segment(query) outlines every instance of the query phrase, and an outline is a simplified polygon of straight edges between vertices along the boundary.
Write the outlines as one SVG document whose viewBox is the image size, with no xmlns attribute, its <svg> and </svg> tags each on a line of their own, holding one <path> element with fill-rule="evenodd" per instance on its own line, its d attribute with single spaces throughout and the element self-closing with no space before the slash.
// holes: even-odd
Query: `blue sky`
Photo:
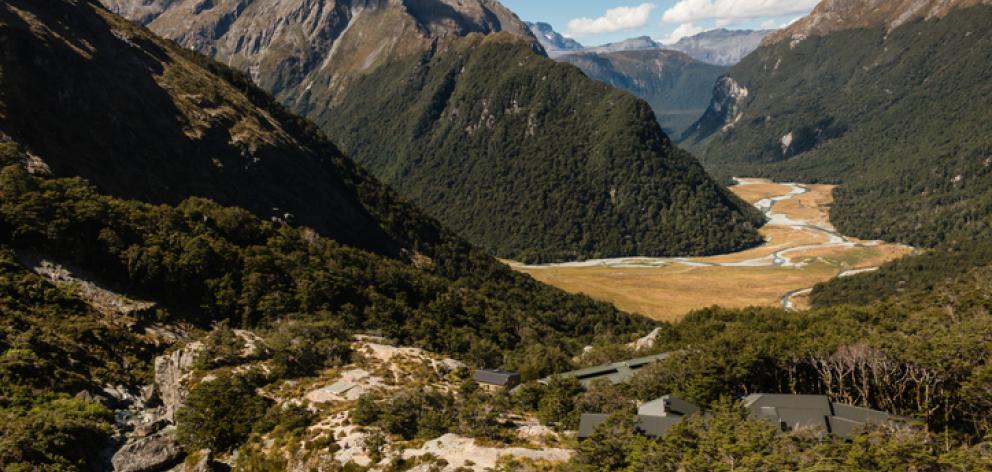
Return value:
<svg viewBox="0 0 992 472">
<path fill-rule="evenodd" d="M 752 29 L 780 27 L 806 14 L 817 4 L 819 0 L 502 0 L 503 4 L 515 12 L 525 21 L 541 21 L 549 23 L 559 32 L 575 38 L 586 45 L 596 45 L 637 36 L 650 36 L 660 41 L 667 42 L 689 35 L 720 27 L 731 29 Z"/>
</svg>

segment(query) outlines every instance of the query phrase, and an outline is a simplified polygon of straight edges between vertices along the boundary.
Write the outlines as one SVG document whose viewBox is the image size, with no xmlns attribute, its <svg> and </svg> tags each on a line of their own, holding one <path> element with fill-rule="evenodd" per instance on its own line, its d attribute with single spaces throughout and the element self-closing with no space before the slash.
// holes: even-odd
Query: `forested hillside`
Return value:
<svg viewBox="0 0 992 472">
<path fill-rule="evenodd" d="M 496 249 L 499 255 L 529 261 L 569 260 L 627 255 L 715 253 L 743 248 L 758 241 L 752 231 L 762 223 L 755 211 L 713 182 L 689 155 L 673 147 L 656 123 L 648 105 L 625 93 L 586 79 L 577 69 L 537 56 L 511 37 L 477 36 L 462 40 L 435 57 L 395 62 L 358 81 L 341 105 L 316 117 L 353 154 L 382 178 L 470 240 Z"/>
<path fill-rule="evenodd" d="M 625 51 L 608 53 L 580 52 L 563 55 L 558 60 L 576 65 L 589 77 L 630 92 L 649 103 L 665 132 L 672 136 L 679 136 L 704 113 L 710 101 L 713 83 L 725 72 L 726 68 L 697 61 L 685 54 L 671 50 L 653 49 L 654 50 Z"/>
<path fill-rule="evenodd" d="M 781 34 L 732 69 L 718 87 L 716 101 L 704 117 L 686 134 L 681 144 L 696 152 L 711 171 L 722 177 L 734 175 L 761 175 L 783 180 L 841 183 L 830 218 L 840 231 L 870 239 L 885 239 L 927 247 L 940 243 L 957 228 L 977 235 L 992 211 L 992 120 L 986 98 L 992 90 L 992 6 L 950 9 L 948 15 L 926 19 L 904 14 L 910 21 L 892 24 L 865 16 L 871 27 L 857 26 L 860 17 L 851 17 L 852 27 L 806 37 Z M 826 17 L 844 23 L 843 12 Z M 833 25 L 825 20 L 816 25 Z"/>
<path fill-rule="evenodd" d="M 761 217 L 710 179 L 692 157 L 675 149 L 656 123 L 648 105 L 594 82 L 573 69 L 548 60 L 526 26 L 497 2 L 405 1 L 364 6 L 361 2 L 336 2 L 333 10 L 322 10 L 298 0 L 283 0 L 269 9 L 254 1 L 241 11 L 225 3 L 202 9 L 189 8 L 189 1 L 169 6 L 149 24 L 152 30 L 249 72 L 254 79 L 292 109 L 314 120 L 361 165 L 471 242 L 491 250 L 498 256 L 531 262 L 571 260 L 612 256 L 712 254 L 755 245 Z M 110 6 L 127 11 L 118 0 Z"/>
<path fill-rule="evenodd" d="M 478 365 L 514 368 L 535 358 L 548 360 L 533 375 L 570 365 L 570 354 L 591 343 L 625 339 L 651 328 L 648 321 L 582 297 L 570 296 L 518 275 L 440 227 L 355 166 L 307 122 L 291 116 L 238 74 L 109 14 L 94 1 L 28 0 L 0 4 L 0 191 L 0 416 L 0 470 L 102 470 L 134 426 L 128 405 L 158 402 L 163 392 L 141 389 L 151 382 L 153 358 L 186 343 L 193 343 L 214 325 L 248 328 L 265 336 L 264 360 L 275 366 L 268 380 L 312 372 L 342 361 L 354 332 L 377 332 L 405 343 L 445 352 Z M 165 422 L 154 421 L 154 438 L 171 436 Z"/>
</svg>

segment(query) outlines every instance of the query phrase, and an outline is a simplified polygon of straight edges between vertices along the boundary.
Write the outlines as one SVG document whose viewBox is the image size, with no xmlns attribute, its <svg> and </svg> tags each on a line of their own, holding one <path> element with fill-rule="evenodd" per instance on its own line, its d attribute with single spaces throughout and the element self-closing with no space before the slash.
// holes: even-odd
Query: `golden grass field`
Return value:
<svg viewBox="0 0 992 472">
<path fill-rule="evenodd" d="M 688 259 L 693 264 L 739 263 L 765 258 L 777 252 L 794 248 L 798 249 L 784 253 L 797 267 L 763 267 L 689 266 L 677 263 L 655 267 L 619 267 L 615 264 L 577 267 L 513 265 L 515 269 L 528 274 L 540 281 L 573 293 L 582 293 L 603 301 L 611 302 L 622 310 L 642 314 L 659 320 L 676 321 L 693 310 L 715 305 L 727 307 L 780 306 L 783 297 L 791 292 L 812 287 L 818 283 L 829 280 L 848 270 L 871 268 L 911 253 L 913 249 L 905 246 L 855 240 L 855 246 L 831 244 L 829 235 L 812 229 L 771 224 L 760 230 L 767 243 L 759 247 L 733 254 Z M 808 193 L 775 203 L 771 210 L 792 220 L 806 222 L 831 229 L 828 217 L 829 207 L 832 202 L 832 186 L 810 185 Z M 791 187 L 766 181 L 748 180 L 749 184 L 730 187 L 735 194 L 752 204 L 764 199 L 788 194 Z M 799 295 L 791 299 L 795 309 L 809 308 L 808 296 Z"/>
</svg>

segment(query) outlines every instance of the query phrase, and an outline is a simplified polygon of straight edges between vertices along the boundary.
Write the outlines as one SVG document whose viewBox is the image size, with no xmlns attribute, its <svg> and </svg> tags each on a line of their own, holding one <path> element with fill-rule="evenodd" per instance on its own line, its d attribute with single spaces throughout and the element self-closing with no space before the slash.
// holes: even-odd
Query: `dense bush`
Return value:
<svg viewBox="0 0 992 472">
<path fill-rule="evenodd" d="M 213 378 L 202 381 L 190 390 L 183 406 L 176 413 L 176 439 L 187 451 L 196 451 L 206 449 L 217 451 L 228 451 L 240 445 L 264 418 L 272 402 L 256 393 L 260 380 L 250 375 L 241 375 L 219 374 Z"/>
</svg>

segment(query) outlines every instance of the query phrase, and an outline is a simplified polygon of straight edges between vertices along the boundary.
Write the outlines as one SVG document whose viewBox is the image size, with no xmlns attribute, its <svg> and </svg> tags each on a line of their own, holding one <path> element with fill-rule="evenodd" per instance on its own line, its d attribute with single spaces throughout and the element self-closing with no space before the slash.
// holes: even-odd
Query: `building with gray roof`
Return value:
<svg viewBox="0 0 992 472">
<path fill-rule="evenodd" d="M 495 370 L 488 370 L 484 369 L 475 371 L 473 376 L 473 380 L 478 383 L 483 385 L 497 387 L 508 388 L 512 388 L 520 383 L 520 376 L 514 372 Z"/>
<path fill-rule="evenodd" d="M 588 386 L 593 383 L 600 380 L 604 380 L 614 384 L 624 383 L 632 379 L 638 370 L 650 364 L 664 359 L 668 357 L 668 353 L 660 354 L 604 365 L 582 369 L 557 375 L 562 378 L 575 378 L 584 386 Z M 545 385 L 550 382 L 553 377 L 547 377 L 538 381 Z"/>
<path fill-rule="evenodd" d="M 748 409 L 752 416 L 773 422 L 783 431 L 792 431 L 806 429 L 818 429 L 845 438 L 854 437 L 868 424 L 883 424 L 893 422 L 896 418 L 884 412 L 832 402 L 825 396 L 814 395 L 762 394 L 753 394 L 742 399 L 743 406 Z M 637 430 L 646 436 L 661 437 L 684 418 L 701 411 L 698 406 L 670 395 L 646 403 L 640 406 L 636 420 Z M 603 414 L 585 414 L 581 417 L 578 438 L 587 438 L 610 416 Z"/>
</svg>

